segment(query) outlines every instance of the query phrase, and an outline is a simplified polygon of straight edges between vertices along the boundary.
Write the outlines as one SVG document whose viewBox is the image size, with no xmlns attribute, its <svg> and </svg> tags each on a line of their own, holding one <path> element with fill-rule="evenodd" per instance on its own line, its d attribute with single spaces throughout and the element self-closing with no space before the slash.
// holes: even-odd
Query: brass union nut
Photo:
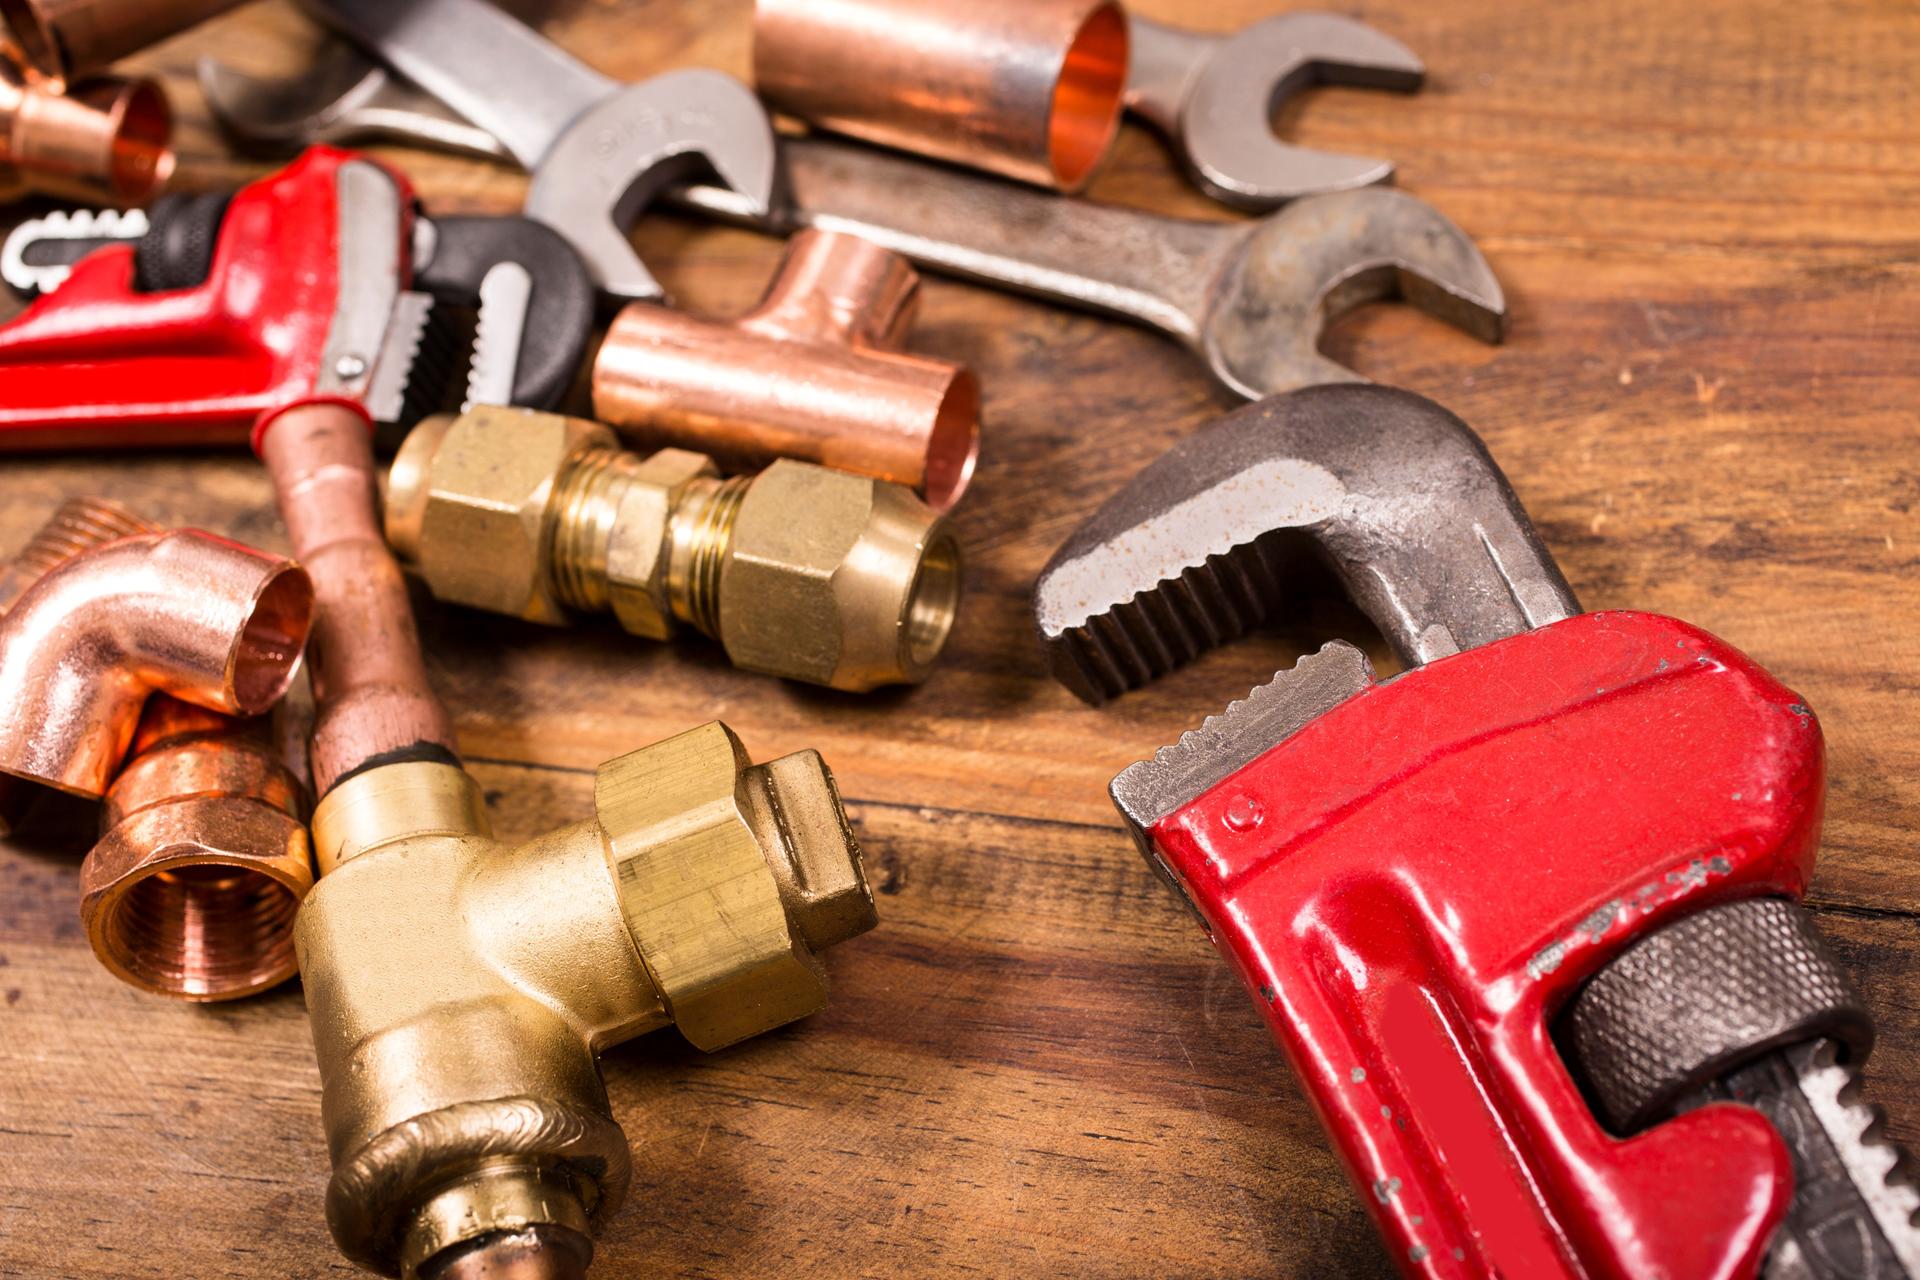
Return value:
<svg viewBox="0 0 1920 1280">
<path fill-rule="evenodd" d="M 705 455 L 668 447 L 640 460 L 626 473 L 630 481 L 619 490 L 607 536 L 605 567 L 608 603 L 621 626 L 630 633 L 657 640 L 670 639 L 677 626 L 670 604 L 671 524 L 675 512 L 692 482 L 717 476 L 715 464 Z"/>
<path fill-rule="evenodd" d="M 604 427 L 581 419 L 494 406 L 477 406 L 458 417 L 429 419 L 409 435 L 394 462 L 388 490 L 388 540 L 420 573 L 436 598 L 548 624 L 565 623 L 568 614 L 553 584 L 546 551 L 554 486 L 571 460 L 588 449 L 612 447 L 616 440 Z"/>
<path fill-rule="evenodd" d="M 754 478 L 740 502 L 720 583 L 717 619 L 719 637 L 735 665 L 855 692 L 924 679 L 944 644 L 957 608 L 961 557 L 951 527 L 901 485 L 782 459 Z"/>
<path fill-rule="evenodd" d="M 872 927 L 876 919 L 858 848 L 824 763 L 810 750 L 754 767 L 736 735 L 716 721 L 606 763 L 595 778 L 595 806 L 628 930 L 676 1024 L 691 1043 L 704 1050 L 718 1049 L 819 1010 L 826 1002 L 826 976 L 814 952 Z"/>
</svg>

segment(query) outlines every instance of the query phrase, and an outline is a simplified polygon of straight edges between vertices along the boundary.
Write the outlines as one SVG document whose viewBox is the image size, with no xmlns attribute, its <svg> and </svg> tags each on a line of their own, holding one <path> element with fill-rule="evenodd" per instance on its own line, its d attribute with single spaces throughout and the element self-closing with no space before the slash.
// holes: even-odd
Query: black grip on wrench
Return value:
<svg viewBox="0 0 1920 1280">
<path fill-rule="evenodd" d="M 160 197 L 148 210 L 149 230 L 136 242 L 134 288 L 140 292 L 159 292 L 195 287 L 209 279 L 220 228 L 232 196 L 229 192 L 191 194 Z"/>
<path fill-rule="evenodd" d="M 557 233 L 542 224 L 515 216 L 435 218 L 436 244 L 429 264 L 415 275 L 414 287 L 451 306 L 474 307 L 480 303 L 480 286 L 490 269 L 504 262 L 516 262 L 527 270 L 532 283 L 514 377 L 513 404 L 527 408 L 551 408 L 567 392 L 583 359 L 593 326 L 596 298 L 593 283 L 577 252 Z"/>
</svg>

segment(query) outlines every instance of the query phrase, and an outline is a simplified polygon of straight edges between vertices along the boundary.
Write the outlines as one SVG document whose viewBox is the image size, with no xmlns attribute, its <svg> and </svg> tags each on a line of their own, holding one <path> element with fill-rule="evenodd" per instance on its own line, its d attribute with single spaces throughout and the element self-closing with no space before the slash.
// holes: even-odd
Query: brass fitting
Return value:
<svg viewBox="0 0 1920 1280">
<path fill-rule="evenodd" d="M 295 973 L 291 921 L 313 878 L 301 785 L 265 737 L 263 722 L 238 720 L 161 694 L 148 698 L 127 758 L 107 791 L 103 835 L 82 864 L 80 917 L 96 955 L 112 973 L 144 991 L 194 1000 L 234 999 L 277 984 Z M 90 549 L 124 538 L 157 534 L 159 528 L 115 503 L 92 496 L 66 500 L 16 558 L 0 571 L 0 616 L 45 575 Z M 0 835 L 20 799 L 3 788 L 17 779 L 0 778 Z"/>
<path fill-rule="evenodd" d="M 153 80 L 101 77 L 72 84 L 39 75 L 24 65 L 13 49 L 0 45 L 0 202 L 36 193 L 117 205 L 143 204 L 168 180 L 176 160 L 169 146 L 173 121 L 168 101 Z"/>
<path fill-rule="evenodd" d="M 919 278 L 903 257 L 854 235 L 809 228 L 796 233 L 766 295 L 754 310 L 735 322 L 715 322 L 652 303 L 631 303 L 616 316 L 595 358 L 592 376 L 594 413 L 631 443 L 642 447 L 680 446 L 708 453 L 728 472 L 757 469 L 785 456 L 907 485 L 941 513 L 953 507 L 971 478 L 977 456 L 980 391 L 972 373 L 959 365 L 902 352 L 917 301 Z"/>
<path fill-rule="evenodd" d="M 479 1241 L 510 1252 L 532 1239 L 549 1265 L 570 1257 L 567 1274 L 583 1268 L 590 1235 L 623 1198 L 631 1170 L 626 1138 L 613 1120 L 594 1058 L 601 1049 L 673 1022 L 696 1047 L 714 1050 L 823 1008 L 828 984 L 816 953 L 875 924 L 872 898 L 829 771 L 811 750 L 752 766 L 735 735 L 717 721 L 609 762 L 597 771 L 594 816 L 514 848 L 492 839 L 478 786 L 458 767 L 429 760 L 387 765 L 348 776 L 317 807 L 313 828 L 322 877 L 299 914 L 296 936 L 323 1085 L 323 1114 L 335 1169 L 326 1200 L 331 1231 L 347 1257 L 386 1276 L 449 1277 Z"/>
<path fill-rule="evenodd" d="M 782 459 L 757 475 L 722 480 L 706 456 L 669 448 L 643 458 L 620 450 L 612 433 L 597 423 L 551 414 L 482 405 L 456 418 L 429 419 L 414 430 L 397 454 L 388 480 L 387 539 L 440 599 L 550 624 L 565 623 L 574 612 L 609 610 L 633 634 L 664 641 L 685 625 L 720 641 L 737 667 L 855 692 L 924 679 L 948 636 L 957 608 L 961 564 L 957 541 L 944 519 L 898 485 Z"/>
</svg>

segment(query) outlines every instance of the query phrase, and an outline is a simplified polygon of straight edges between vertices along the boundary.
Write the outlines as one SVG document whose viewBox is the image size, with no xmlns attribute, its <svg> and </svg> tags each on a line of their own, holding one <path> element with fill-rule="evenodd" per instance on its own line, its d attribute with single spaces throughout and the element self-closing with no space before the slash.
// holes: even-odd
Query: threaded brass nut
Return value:
<svg viewBox="0 0 1920 1280">
<path fill-rule="evenodd" d="M 630 480 L 616 502 L 607 539 L 605 564 L 608 604 L 622 627 L 630 633 L 661 641 L 670 637 L 676 628 L 668 591 L 671 566 L 669 527 L 688 487 L 698 480 L 717 477 L 716 465 L 706 455 L 669 448 L 635 461 Z"/>
<path fill-rule="evenodd" d="M 389 539 L 426 581 L 435 598 L 549 624 L 566 622 L 566 608 L 553 582 L 547 550 L 555 483 L 570 461 L 588 449 L 613 447 L 615 439 L 607 429 L 582 419 L 496 406 L 477 406 L 457 418 L 433 420 L 416 429 L 403 445 L 390 472 L 387 521 Z"/>
<path fill-rule="evenodd" d="M 716 630 L 733 663 L 745 668 L 851 691 L 924 679 L 946 640 L 957 611 L 960 573 L 959 546 L 947 522 L 900 485 L 781 459 L 752 480 L 733 519 L 730 545 L 720 575 Z"/>
<path fill-rule="evenodd" d="M 813 1013 L 826 1004 L 827 978 L 813 951 L 871 927 L 875 920 L 856 842 L 818 754 L 807 751 L 764 766 L 752 766 L 738 738 L 723 724 L 713 722 L 606 763 L 595 776 L 596 811 L 629 932 L 675 1023 L 693 1045 L 711 1051 Z"/>
</svg>

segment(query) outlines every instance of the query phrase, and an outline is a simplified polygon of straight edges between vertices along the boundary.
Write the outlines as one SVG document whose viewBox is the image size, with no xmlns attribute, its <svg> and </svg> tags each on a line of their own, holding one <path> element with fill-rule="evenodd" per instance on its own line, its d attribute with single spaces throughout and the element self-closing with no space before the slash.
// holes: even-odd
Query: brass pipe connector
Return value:
<svg viewBox="0 0 1920 1280">
<path fill-rule="evenodd" d="M 876 923 L 857 848 L 824 763 L 810 750 L 753 766 L 732 731 L 715 722 L 604 764 L 596 775 L 594 816 L 514 848 L 493 840 L 477 785 L 458 767 L 429 761 L 387 765 L 346 778 L 317 807 L 313 830 L 323 876 L 300 912 L 296 935 L 323 1085 L 323 1113 L 335 1169 L 328 1193 L 329 1226 L 347 1257 L 386 1276 L 460 1276 L 476 1241 L 513 1252 L 533 1236 L 550 1262 L 571 1256 L 583 1267 L 590 1235 L 623 1198 L 631 1171 L 625 1137 L 613 1120 L 594 1058 L 604 1048 L 673 1022 L 698 1048 L 714 1050 L 823 1008 L 828 985 L 816 953 Z"/>
<path fill-rule="evenodd" d="M 457 418 L 432 418 L 414 430 L 393 461 L 387 496 L 387 538 L 438 598 L 548 624 L 563 624 L 577 612 L 609 610 L 633 634 L 664 641 L 685 626 L 719 640 L 735 666 L 854 692 L 924 679 L 947 639 L 957 608 L 961 564 L 957 541 L 944 519 L 898 485 L 783 459 L 756 475 L 722 480 L 706 456 L 668 448 L 645 458 L 619 450 L 610 430 L 585 420 L 515 409 L 478 407 Z"/>
<path fill-rule="evenodd" d="M 977 455 L 980 399 L 976 379 L 962 366 L 902 352 L 917 301 L 919 278 L 903 257 L 851 234 L 805 228 L 794 235 L 775 278 L 757 308 L 735 322 L 712 322 L 652 303 L 633 303 L 617 314 L 595 359 L 591 383 L 595 414 L 637 447 L 680 446 L 712 455 L 726 471 L 757 470 L 784 456 L 904 484 L 942 513 L 953 506 L 971 479 Z"/>
<path fill-rule="evenodd" d="M 265 739 L 261 722 L 238 720 L 161 694 L 148 699 L 126 760 L 107 791 L 103 835 L 82 864 L 80 916 L 95 954 L 114 975 L 148 992 L 195 1000 L 234 999 L 274 985 L 293 975 L 292 918 L 313 877 L 301 785 Z M 0 572 L 0 616 L 46 574 L 84 552 L 122 538 L 156 534 L 159 528 L 109 500 L 79 496 L 63 503 L 20 554 Z M 0 834 L 10 819 L 8 796 L 0 792 Z"/>
<path fill-rule="evenodd" d="M 143 204 L 169 179 L 176 160 L 170 146 L 172 119 L 168 101 L 153 80 L 101 77 L 72 84 L 42 77 L 25 66 L 11 49 L 0 45 L 0 202 L 35 193 L 116 205 Z"/>
</svg>

